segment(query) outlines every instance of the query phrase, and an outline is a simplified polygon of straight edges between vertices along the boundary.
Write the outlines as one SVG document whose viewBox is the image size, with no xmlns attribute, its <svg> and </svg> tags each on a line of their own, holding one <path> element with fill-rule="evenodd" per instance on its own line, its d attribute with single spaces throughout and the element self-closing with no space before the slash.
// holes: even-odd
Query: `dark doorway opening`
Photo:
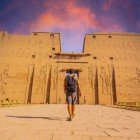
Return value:
<svg viewBox="0 0 140 140">
<path fill-rule="evenodd" d="M 79 80 L 79 70 L 74 70 L 74 74 Z M 77 89 L 77 104 L 79 104 L 79 91 Z M 66 75 L 69 75 L 70 73 L 68 69 L 66 72 Z"/>
</svg>

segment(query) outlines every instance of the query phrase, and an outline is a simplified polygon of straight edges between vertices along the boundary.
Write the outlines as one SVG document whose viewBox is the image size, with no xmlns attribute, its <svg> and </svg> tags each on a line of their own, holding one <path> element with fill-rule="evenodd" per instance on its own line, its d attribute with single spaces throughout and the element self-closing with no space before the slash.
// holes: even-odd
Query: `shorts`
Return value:
<svg viewBox="0 0 140 140">
<path fill-rule="evenodd" d="M 76 104 L 77 100 L 77 92 L 72 92 L 74 93 L 67 92 L 66 95 L 66 100 L 67 104 Z"/>
</svg>

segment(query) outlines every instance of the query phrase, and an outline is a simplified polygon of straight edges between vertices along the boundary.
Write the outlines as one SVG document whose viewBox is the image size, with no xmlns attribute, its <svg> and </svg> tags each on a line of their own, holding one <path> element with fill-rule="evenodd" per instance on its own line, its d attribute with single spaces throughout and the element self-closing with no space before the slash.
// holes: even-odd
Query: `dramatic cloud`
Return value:
<svg viewBox="0 0 140 140">
<path fill-rule="evenodd" d="M 98 24 L 98 22 L 96 20 L 95 15 L 93 11 L 91 13 L 90 9 L 84 7 L 80 7 L 75 5 L 74 1 L 70 1 L 63 3 L 62 7 L 64 8 L 60 9 L 60 4 L 57 6 L 53 6 L 53 4 L 46 5 L 47 12 L 43 13 L 32 25 L 31 27 L 34 28 L 42 29 L 43 28 L 53 29 L 54 28 L 60 28 L 65 30 L 68 29 L 72 30 L 75 29 L 82 29 L 86 28 L 86 29 L 90 27 L 93 28 L 97 28 Z M 61 13 L 59 14 L 56 12 L 60 11 L 61 9 Z"/>
<path fill-rule="evenodd" d="M 37 0 L 30 0 L 32 1 L 24 0 L 9 0 L 9 2 L 2 0 L 2 4 L 0 4 L 0 28 L 4 28 L 9 31 L 13 33 L 28 33 L 37 31 L 50 32 L 60 32 L 62 39 L 62 47 L 63 51 L 81 51 L 83 46 L 84 36 L 86 33 L 101 32 L 140 32 L 140 20 L 139 16 L 140 12 L 140 4 L 139 0 L 80 0 L 41 0 L 43 1 Z"/>
</svg>

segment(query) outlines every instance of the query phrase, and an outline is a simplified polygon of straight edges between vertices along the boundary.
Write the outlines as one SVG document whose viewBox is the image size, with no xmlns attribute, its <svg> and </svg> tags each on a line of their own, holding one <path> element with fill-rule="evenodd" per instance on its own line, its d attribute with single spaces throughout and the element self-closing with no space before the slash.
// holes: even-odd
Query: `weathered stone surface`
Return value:
<svg viewBox="0 0 140 140">
<path fill-rule="evenodd" d="M 0 99 L 18 100 L 22 103 L 65 103 L 65 98 L 63 86 L 65 77 L 68 69 L 73 68 L 78 76 L 80 88 L 82 96 L 78 98 L 79 104 L 92 104 L 111 105 L 118 101 L 123 102 L 139 102 L 140 100 L 140 39 L 140 34 L 130 33 L 104 33 L 86 34 L 85 37 L 83 51 L 82 53 L 65 53 L 61 52 L 60 33 L 39 32 L 33 33 L 29 35 L 19 35 L 9 34 L 4 31 L 0 31 Z"/>
</svg>

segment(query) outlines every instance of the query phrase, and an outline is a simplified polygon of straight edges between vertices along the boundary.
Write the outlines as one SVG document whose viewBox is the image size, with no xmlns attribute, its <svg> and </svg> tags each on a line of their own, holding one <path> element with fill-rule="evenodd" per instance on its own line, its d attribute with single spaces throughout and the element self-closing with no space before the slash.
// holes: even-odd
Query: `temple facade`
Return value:
<svg viewBox="0 0 140 140">
<path fill-rule="evenodd" d="M 5 31 L 0 31 L 0 100 L 8 99 L 13 100 L 17 100 L 21 103 L 33 103 L 44 104 L 48 103 L 52 104 L 59 103 L 65 103 L 64 82 L 65 77 L 68 73 L 69 69 L 73 68 L 78 78 L 81 93 L 81 97 L 78 96 L 78 104 L 89 104 L 112 105 L 118 102 L 140 102 L 140 34 L 132 33 L 100 33 L 86 34 L 84 40 L 82 53 L 65 53 L 61 51 L 61 42 L 59 33 L 41 32 L 34 32 L 28 35 L 23 35 L 9 34 Z"/>
</svg>

